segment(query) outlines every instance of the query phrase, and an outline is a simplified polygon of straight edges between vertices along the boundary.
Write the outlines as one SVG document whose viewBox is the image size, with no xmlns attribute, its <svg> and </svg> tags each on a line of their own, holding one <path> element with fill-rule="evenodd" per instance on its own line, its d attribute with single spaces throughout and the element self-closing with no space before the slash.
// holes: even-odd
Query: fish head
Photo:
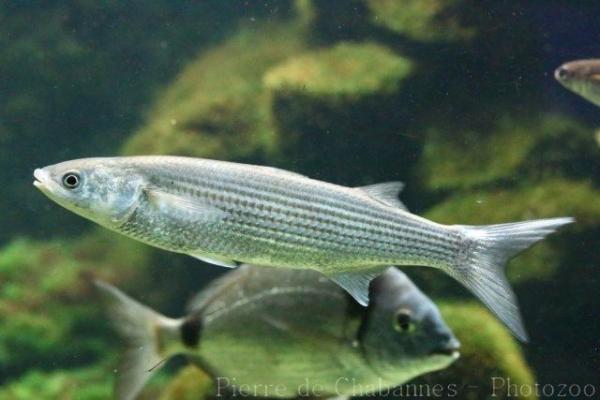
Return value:
<svg viewBox="0 0 600 400">
<path fill-rule="evenodd" d="M 555 79 L 565 87 L 597 105 L 600 105 L 600 59 L 592 59 L 588 60 L 579 60 L 566 63 L 557 68 L 554 73 Z"/>
<path fill-rule="evenodd" d="M 132 166 L 123 163 L 114 158 L 88 158 L 63 162 L 34 170 L 33 184 L 49 198 L 65 208 L 79 215 L 94 221 L 106 227 L 113 227 L 118 225 L 134 211 L 142 195 L 144 184 L 144 178 Z"/>
<path fill-rule="evenodd" d="M 390 268 L 371 283 L 371 300 L 360 340 L 368 363 L 380 377 L 395 385 L 405 382 L 419 375 L 447 367 L 459 357 L 459 342 L 444 321 L 436 305 L 416 287 L 407 276 L 396 268 Z"/>
</svg>

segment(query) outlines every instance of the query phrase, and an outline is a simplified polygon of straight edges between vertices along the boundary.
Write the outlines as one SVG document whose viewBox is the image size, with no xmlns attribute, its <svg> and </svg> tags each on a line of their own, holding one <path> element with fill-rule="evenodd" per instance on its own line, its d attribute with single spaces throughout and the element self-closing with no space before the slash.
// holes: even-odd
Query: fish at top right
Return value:
<svg viewBox="0 0 600 400">
<path fill-rule="evenodd" d="M 556 69 L 554 75 L 556 80 L 565 87 L 571 91 L 579 95 L 599 107 L 600 107 L 600 59 L 586 59 L 567 62 Z"/>
</svg>

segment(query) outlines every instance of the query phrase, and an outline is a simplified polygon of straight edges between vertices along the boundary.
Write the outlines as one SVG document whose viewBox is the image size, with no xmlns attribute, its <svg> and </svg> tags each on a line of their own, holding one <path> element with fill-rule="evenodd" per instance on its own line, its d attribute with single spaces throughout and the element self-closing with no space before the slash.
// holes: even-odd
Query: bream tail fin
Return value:
<svg viewBox="0 0 600 400">
<path fill-rule="evenodd" d="M 170 319 L 137 302 L 110 284 L 98 280 L 94 282 L 108 306 L 107 310 L 113 326 L 126 343 L 126 348 L 118 368 L 115 386 L 115 398 L 121 400 L 134 400 L 145 384 L 166 359 L 173 354 L 168 351 L 168 344 L 165 340 L 174 340 L 178 338 L 181 320 Z"/>
</svg>

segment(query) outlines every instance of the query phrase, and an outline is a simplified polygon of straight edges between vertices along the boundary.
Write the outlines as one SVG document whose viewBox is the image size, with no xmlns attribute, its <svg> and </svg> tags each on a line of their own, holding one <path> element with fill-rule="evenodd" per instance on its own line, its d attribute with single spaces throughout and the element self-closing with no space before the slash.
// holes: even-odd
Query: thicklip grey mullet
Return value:
<svg viewBox="0 0 600 400">
<path fill-rule="evenodd" d="M 473 292 L 522 341 L 528 340 L 515 297 L 504 274 L 504 266 L 509 259 L 562 226 L 574 221 L 569 217 L 546 219 L 486 226 L 441 225 L 408 212 L 398 199 L 401 183 L 391 182 L 357 188 L 345 187 L 312 179 L 295 173 L 273 168 L 213 160 L 166 156 L 139 156 L 135 157 L 94 158 L 69 161 L 36 170 L 34 184 L 47 196 L 62 206 L 105 227 L 159 248 L 189 255 L 214 264 L 231 267 L 244 263 L 275 267 L 316 270 L 338 283 L 363 305 L 368 304 L 369 282 L 389 265 L 426 266 L 443 270 Z"/>
</svg>

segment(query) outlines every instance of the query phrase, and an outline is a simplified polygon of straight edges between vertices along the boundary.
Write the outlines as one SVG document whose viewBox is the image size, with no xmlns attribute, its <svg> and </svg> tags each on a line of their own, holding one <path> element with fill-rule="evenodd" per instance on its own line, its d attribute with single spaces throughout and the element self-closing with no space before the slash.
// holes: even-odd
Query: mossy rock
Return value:
<svg viewBox="0 0 600 400">
<path fill-rule="evenodd" d="M 365 0 L 369 11 L 371 23 L 377 26 L 417 41 L 427 42 L 450 41 L 469 39 L 475 35 L 475 29 L 464 24 L 457 12 L 459 7 L 465 1 L 461 0 L 404 0 L 400 1 L 392 0 Z"/>
<path fill-rule="evenodd" d="M 505 119 L 500 121 L 499 126 L 494 128 L 492 132 L 486 134 L 476 131 L 470 131 L 458 133 L 434 131 L 430 133 L 424 145 L 422 165 L 424 172 L 424 178 L 428 186 L 433 189 L 461 188 L 473 186 L 503 178 L 511 177 L 524 161 L 535 144 L 535 137 L 531 133 L 533 129 L 530 125 L 526 127 L 512 125 L 510 120 Z"/>
<path fill-rule="evenodd" d="M 97 366 L 71 370 L 55 370 L 50 372 L 34 371 L 29 372 L 16 381 L 3 386 L 0 390 L 0 400 L 27 400 L 31 399 L 46 400 L 104 400 L 112 397 L 112 372 L 104 366 Z"/>
<path fill-rule="evenodd" d="M 296 56 L 269 70 L 264 77 L 265 86 L 278 95 L 297 95 L 321 99 L 325 98 L 331 101 L 351 102 L 366 96 L 387 95 L 398 90 L 400 83 L 411 73 L 412 63 L 408 60 L 395 54 L 383 46 L 373 43 L 356 44 L 343 42 L 331 48 L 322 49 Z"/>
<path fill-rule="evenodd" d="M 430 209 L 426 214 L 427 218 L 437 222 L 449 224 L 491 224 L 539 218 L 547 218 L 561 216 L 574 216 L 577 222 L 572 229 L 580 230 L 592 228 L 600 223 L 600 192 L 590 180 L 575 181 L 558 178 L 549 178 L 538 183 L 524 184 L 518 187 L 502 189 L 476 190 L 459 193 Z"/>
<path fill-rule="evenodd" d="M 346 40 L 350 39 L 355 40 L 364 38 L 368 30 L 368 12 L 364 0 L 296 0 L 296 10 L 300 18 L 310 23 L 310 32 L 312 41 L 322 43 L 330 43 L 341 40 Z"/>
<path fill-rule="evenodd" d="M 3 278 L 0 293 L 0 363 L 6 370 L 5 378 L 13 377 L 36 365 L 49 365 L 68 367 L 99 358 L 110 352 L 106 338 L 110 336 L 108 324 L 96 316 L 100 305 L 95 300 L 91 277 L 100 277 L 114 281 L 123 281 L 141 271 L 138 267 L 147 264 L 147 252 L 141 245 L 129 240 L 106 238 L 101 233 L 79 240 L 65 241 L 35 242 L 26 240 L 17 240 L 0 249 L 0 274 Z"/>
<path fill-rule="evenodd" d="M 455 363 L 444 370 L 421 377 L 411 383 L 431 386 L 438 384 L 445 388 L 453 387 L 459 394 L 451 397 L 449 389 L 445 392 L 448 399 L 453 397 L 469 400 L 477 400 L 485 398 L 492 398 L 505 399 L 510 397 L 505 390 L 493 390 L 493 379 L 496 378 L 496 386 L 500 385 L 501 379 L 506 383 L 534 387 L 535 381 L 533 373 L 527 364 L 519 346 L 507 330 L 486 310 L 482 306 L 467 302 L 449 302 L 445 301 L 437 303 L 445 320 L 461 343 L 461 356 Z M 533 395 L 520 397 L 524 399 L 533 399 L 538 398 Z"/>
<path fill-rule="evenodd" d="M 200 400 L 209 398 L 213 398 L 215 388 L 212 379 L 200 369 L 192 365 L 190 365 L 181 370 L 169 383 L 162 392 L 160 400 Z"/>
<path fill-rule="evenodd" d="M 123 154 L 175 154 L 202 157 L 241 159 L 271 154 L 277 150 L 278 136 L 271 123 L 269 97 L 262 84 L 262 77 L 267 69 L 303 49 L 303 26 L 291 24 L 286 25 L 266 24 L 260 28 L 246 27 L 223 44 L 197 57 L 163 93 L 152 110 L 148 122 L 129 139 L 123 149 Z"/>
<path fill-rule="evenodd" d="M 67 369 L 57 368 L 50 371 L 31 370 L 22 376 L 0 388 L 0 400 L 27 400 L 31 399 L 48 400 L 104 400 L 113 398 L 114 388 L 114 379 L 116 371 L 113 366 L 116 362 L 113 357 L 109 357 L 90 366 Z M 163 386 L 165 377 L 161 376 L 160 379 L 154 379 L 146 385 L 142 393 L 138 396 L 136 400 L 155 400 L 159 393 L 159 388 Z"/>
<path fill-rule="evenodd" d="M 398 158 L 409 160 L 416 158 L 415 142 L 406 140 L 401 128 L 408 117 L 409 109 L 396 110 L 397 97 L 402 96 L 404 84 L 412 70 L 412 63 L 383 46 L 372 43 L 352 43 L 342 42 L 333 47 L 319 49 L 293 57 L 269 70 L 264 77 L 265 86 L 271 91 L 274 122 L 283 138 L 284 158 L 290 168 L 295 170 L 297 165 L 304 166 L 302 172 L 324 180 L 334 180 L 339 183 L 350 184 L 367 183 L 370 178 L 376 179 L 363 166 L 371 166 L 382 171 L 387 162 L 397 171 Z M 373 165 L 373 160 L 378 160 L 377 166 Z M 392 178 L 388 173 L 385 179 Z"/>
<path fill-rule="evenodd" d="M 600 149 L 595 145 L 593 135 L 590 129 L 568 118 L 556 115 L 546 115 L 540 118 L 525 120 L 507 116 L 500 119 L 496 125 L 491 127 L 480 127 L 462 132 L 446 132 L 434 131 L 429 134 L 423 150 L 423 158 L 421 162 L 421 171 L 426 185 L 432 189 L 444 189 L 467 188 L 499 182 L 516 181 L 523 177 L 539 179 L 550 176 L 587 177 L 600 172 Z"/>
</svg>

